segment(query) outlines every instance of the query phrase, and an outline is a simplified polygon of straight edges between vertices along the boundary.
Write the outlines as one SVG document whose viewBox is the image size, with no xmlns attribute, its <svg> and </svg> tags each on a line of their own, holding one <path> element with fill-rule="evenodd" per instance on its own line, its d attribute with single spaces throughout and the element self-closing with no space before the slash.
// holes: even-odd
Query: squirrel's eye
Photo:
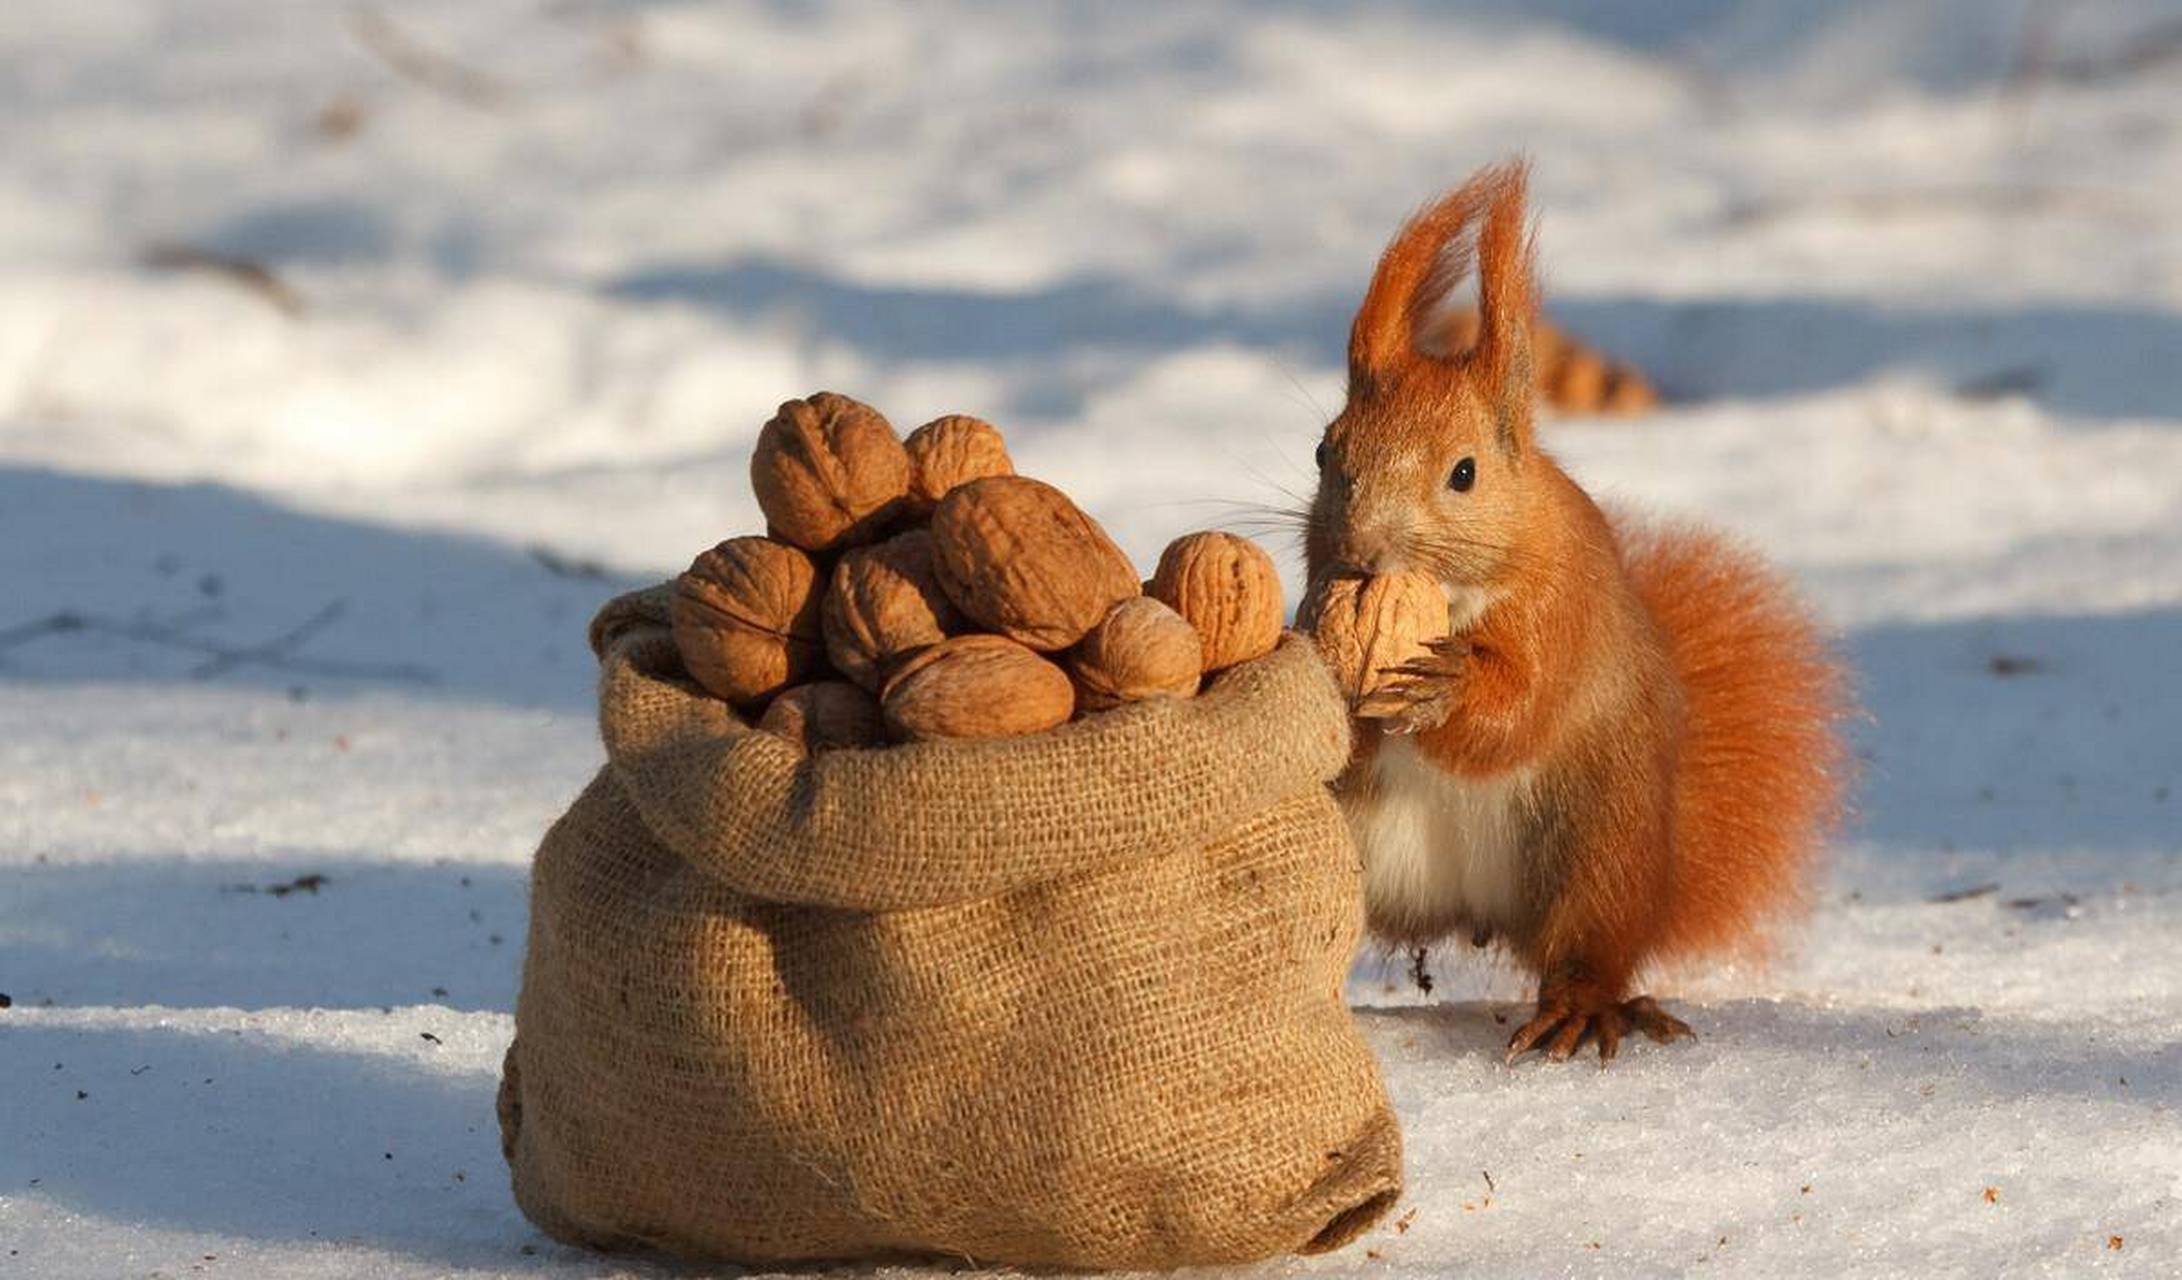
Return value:
<svg viewBox="0 0 2182 1280">
<path fill-rule="evenodd" d="M 1476 469 L 1473 457 L 1465 457 L 1458 462 L 1451 473 L 1448 482 L 1449 488 L 1456 492 L 1467 492 L 1474 486 L 1476 479 Z"/>
<path fill-rule="evenodd" d="M 1322 471 L 1326 468 L 1329 458 L 1329 451 L 1328 444 L 1323 440 L 1316 446 L 1315 457 L 1316 466 Z"/>
</svg>

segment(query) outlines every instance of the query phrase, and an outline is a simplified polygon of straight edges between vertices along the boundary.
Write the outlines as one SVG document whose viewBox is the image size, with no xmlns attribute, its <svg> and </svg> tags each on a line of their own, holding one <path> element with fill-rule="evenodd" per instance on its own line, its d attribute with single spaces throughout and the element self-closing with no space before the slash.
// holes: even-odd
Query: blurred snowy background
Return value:
<svg viewBox="0 0 2182 1280">
<path fill-rule="evenodd" d="M 520 957 L 528 854 L 597 760 L 583 624 L 597 602 L 757 523 L 744 476 L 749 442 L 778 400 L 824 386 L 867 398 L 905 427 L 956 410 L 1001 424 L 1023 469 L 1068 487 L 1147 565 L 1168 537 L 1290 501 L 1340 391 L 1344 326 L 1378 248 L 1404 212 L 1481 163 L 1521 149 L 1534 157 L 1549 313 L 1654 376 L 1673 403 L 1647 419 L 1551 422 L 1548 442 L 1599 493 L 1732 525 L 1789 566 L 1845 637 L 1871 717 L 1856 730 L 1867 778 L 1813 923 L 1773 968 L 1662 980 L 1704 1039 L 1595 1068 L 1499 1065 L 1518 980 L 1447 954 L 1430 998 L 1368 959 L 1352 984 L 1411 1131 L 1412 1209 L 1352 1250 L 1264 1274 L 1784 1274 L 2175 1274 L 2182 1255 L 2182 169 L 2182 3 L 2141 0 L 1765 0 L 881 6 L 566 0 L 269 4 L 261 0 L 10 0 L 0 12 L 0 994 L 0 1276 L 613 1274 L 532 1232 L 507 1197 L 490 1104 Z"/>
</svg>

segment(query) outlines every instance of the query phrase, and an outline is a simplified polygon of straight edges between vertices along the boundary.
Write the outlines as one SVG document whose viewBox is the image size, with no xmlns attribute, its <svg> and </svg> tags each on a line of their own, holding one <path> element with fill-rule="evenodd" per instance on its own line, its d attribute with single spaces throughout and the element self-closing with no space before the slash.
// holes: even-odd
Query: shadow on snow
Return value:
<svg viewBox="0 0 2182 1280">
<path fill-rule="evenodd" d="M 297 511 L 251 493 L 217 484 L 162 485 L 19 467 L 0 467 L 0 506 L 15 527 L 43 532 L 0 549 L 0 682 L 174 681 L 273 688 L 299 697 L 375 688 L 577 712 L 592 707 L 595 666 L 584 633 L 595 607 L 635 582 L 482 537 L 417 531 Z"/>
<path fill-rule="evenodd" d="M 37 1004 L 243 1008 L 361 1008 L 437 1004 L 460 1010 L 513 1011 L 527 917 L 527 865 L 467 863 L 426 864 L 355 857 L 320 859 L 299 856 L 278 862 L 172 859 L 0 866 L 0 985 L 22 1006 Z"/>
</svg>

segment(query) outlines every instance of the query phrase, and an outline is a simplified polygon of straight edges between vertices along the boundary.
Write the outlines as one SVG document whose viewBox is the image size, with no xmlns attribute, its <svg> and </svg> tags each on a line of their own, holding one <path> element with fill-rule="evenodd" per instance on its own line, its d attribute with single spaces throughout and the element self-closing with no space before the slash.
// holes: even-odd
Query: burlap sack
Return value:
<svg viewBox="0 0 2182 1280">
<path fill-rule="evenodd" d="M 527 962 L 499 1109 L 516 1198 L 528 1217 L 562 1241 L 749 1262 L 912 1255 L 1069 1267 L 1172 1267 L 1332 1249 L 1362 1233 L 1400 1194 L 1400 1139 L 1376 1066 L 1343 1005 L 1342 980 L 1360 924 L 1358 861 L 1325 782 L 1344 764 L 1346 725 L 1333 683 L 1303 641 L 1228 674 L 1196 701 L 1137 705 L 1030 739 L 914 745 L 803 758 L 783 740 L 750 729 L 683 678 L 658 591 L 617 600 L 594 623 L 608 764 L 546 836 L 534 866 Z"/>
</svg>

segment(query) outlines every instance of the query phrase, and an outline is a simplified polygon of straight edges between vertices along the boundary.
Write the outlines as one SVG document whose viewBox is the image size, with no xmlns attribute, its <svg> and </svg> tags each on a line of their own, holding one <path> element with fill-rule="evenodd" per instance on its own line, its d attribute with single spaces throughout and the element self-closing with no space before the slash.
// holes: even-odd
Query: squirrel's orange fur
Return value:
<svg viewBox="0 0 2182 1280">
<path fill-rule="evenodd" d="M 1666 1040 L 1688 1029 L 1629 987 L 1650 962 L 1752 945 L 1766 919 L 1796 903 L 1835 809 L 1842 756 L 1835 733 L 1841 681 L 1825 644 L 1785 583 L 1753 556 L 1706 532 L 1612 520 L 1534 443 L 1531 332 L 1536 303 L 1523 168 L 1487 169 L 1410 220 L 1387 249 L 1351 331 L 1349 398 L 1324 439 L 1307 543 L 1311 574 L 1428 571 L 1446 587 L 1452 636 L 1359 707 L 1359 716 L 1388 735 L 1343 781 L 1343 798 L 1364 849 L 1368 912 L 1381 937 L 1420 946 L 1458 931 L 1495 936 L 1539 978 L 1538 1014 L 1515 1035 L 1511 1053 L 1539 1045 L 1564 1058 L 1589 1036 L 1609 1058 L 1631 1028 Z M 1478 270 L 1480 317 L 1475 345 L 1453 356 L 1431 353 L 1422 339 L 1473 256 Z"/>
</svg>

